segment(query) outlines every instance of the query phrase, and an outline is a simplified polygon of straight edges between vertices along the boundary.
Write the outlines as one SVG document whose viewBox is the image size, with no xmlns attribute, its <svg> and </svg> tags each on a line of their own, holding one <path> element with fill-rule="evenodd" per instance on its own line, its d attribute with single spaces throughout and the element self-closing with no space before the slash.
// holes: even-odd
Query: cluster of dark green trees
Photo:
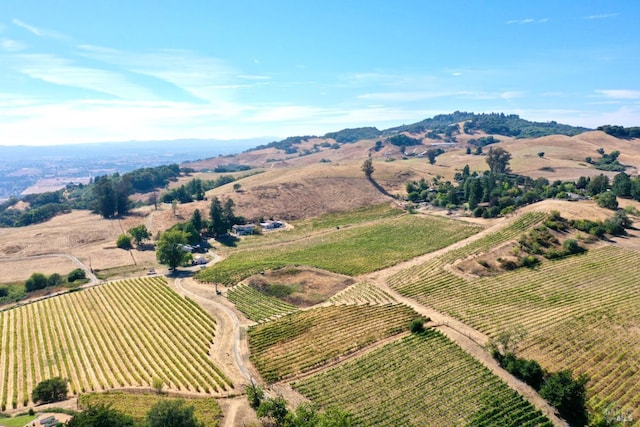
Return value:
<svg viewBox="0 0 640 427">
<path fill-rule="evenodd" d="M 640 127 L 630 127 L 626 128 L 622 126 L 610 125 L 605 125 L 597 128 L 597 130 L 601 130 L 608 134 L 618 138 L 624 138 L 622 139 L 633 138 L 640 138 Z"/>
<path fill-rule="evenodd" d="M 397 134 L 386 139 L 390 144 L 402 147 L 421 145 L 421 140 L 414 138 L 408 136 L 404 134 Z"/>
<path fill-rule="evenodd" d="M 619 151 L 615 150 L 608 154 L 607 154 L 603 148 L 599 148 L 597 151 L 601 155 L 601 159 L 594 159 L 589 156 L 585 158 L 585 161 L 590 164 L 594 165 L 596 169 L 608 171 L 624 171 L 625 167 L 618 160 L 620 153 Z"/>
<path fill-rule="evenodd" d="M 214 172 L 219 173 L 228 173 L 235 172 L 246 171 L 251 169 L 251 166 L 239 164 L 232 163 L 229 163 L 225 164 L 219 165 L 214 168 Z"/>
<path fill-rule="evenodd" d="M 477 131 L 482 131 L 488 134 L 493 134 L 523 138 L 532 138 L 556 134 L 572 136 L 590 130 L 586 128 L 560 124 L 554 121 L 546 122 L 534 122 L 523 119 L 514 114 L 506 115 L 502 113 L 477 114 L 457 111 L 450 114 L 441 114 L 413 124 L 400 126 L 386 130 L 384 133 L 401 132 L 421 133 L 427 131 L 437 134 L 446 134 L 449 127 L 464 121 L 463 131 L 469 135 Z"/>
<path fill-rule="evenodd" d="M 209 211 L 209 221 L 203 218 L 200 210 L 196 209 L 188 221 L 176 224 L 161 234 L 156 250 L 156 255 L 159 262 L 167 265 L 173 270 L 187 261 L 189 257 L 189 252 L 182 250 L 185 245 L 196 245 L 203 244 L 202 239 L 204 234 L 218 239 L 227 234 L 234 224 L 245 224 L 245 218 L 234 213 L 235 203 L 230 197 L 223 204 L 219 198 L 215 197 L 211 203 Z"/>
<path fill-rule="evenodd" d="M 329 138 L 334 139 L 338 143 L 353 143 L 365 139 L 371 139 L 376 138 L 383 133 L 375 127 L 362 127 L 360 128 L 349 128 L 345 129 L 335 132 L 331 132 L 324 135 L 324 138 Z"/>
<path fill-rule="evenodd" d="M 510 213 L 518 207 L 549 198 L 573 199 L 584 197 L 593 197 L 601 206 L 611 209 L 617 209 L 617 197 L 640 200 L 640 177 L 632 178 L 624 172 L 617 174 L 611 182 L 607 176 L 602 174 L 594 177 L 580 177 L 576 182 L 558 180 L 551 182 L 543 177 L 535 179 L 528 177 L 509 173 L 509 162 L 512 156 L 501 147 L 491 148 L 487 153 L 486 160 L 490 170 L 482 172 L 471 172 L 468 165 L 455 175 L 453 182 L 435 178 L 430 182 L 423 180 L 407 182 L 406 187 L 409 202 L 428 202 L 436 206 L 454 209 L 463 207 L 470 210 L 474 216 L 491 218 Z"/>
<path fill-rule="evenodd" d="M 313 135 L 309 135 L 305 136 L 296 136 L 288 137 L 282 140 L 278 141 L 274 141 L 267 144 L 260 145 L 252 149 L 246 151 L 254 151 L 269 148 L 273 148 L 284 151 L 287 154 L 291 154 L 296 153 L 298 149 L 297 145 L 312 138 L 317 138 Z"/>
<path fill-rule="evenodd" d="M 172 427 L 204 427 L 204 422 L 198 420 L 195 415 L 195 411 L 193 406 L 186 405 L 183 400 L 160 400 L 151 407 L 147 413 L 145 420 L 141 422 L 137 422 L 130 416 L 113 408 L 109 405 L 102 405 L 90 406 L 84 411 L 77 414 L 67 423 L 67 427 Z"/>
<path fill-rule="evenodd" d="M 24 196 L 20 199 L 13 197 L 0 204 L 0 226 L 19 227 L 46 221 L 59 214 L 68 212 L 72 209 L 90 209 L 106 218 L 126 214 L 131 206 L 128 196 L 134 192 L 147 192 L 159 187 L 165 187 L 170 180 L 174 180 L 180 175 L 180 167 L 176 164 L 140 169 L 121 175 L 117 173 L 111 176 L 100 176 L 93 179 L 91 183 L 86 185 L 69 185 L 64 190 Z M 21 200 L 29 204 L 26 209 L 11 209 Z"/>
<path fill-rule="evenodd" d="M 65 400 L 68 392 L 67 380 L 60 377 L 55 377 L 50 379 L 44 380 L 37 384 L 32 393 L 32 398 L 33 402 L 50 403 Z"/>
<path fill-rule="evenodd" d="M 132 192 L 132 188 L 130 180 L 122 177 L 117 173 L 111 176 L 100 176 L 95 178 L 92 188 L 94 199 L 92 206 L 92 210 L 105 218 L 112 218 L 118 216 L 123 216 L 127 214 L 131 206 L 129 196 Z"/>
<path fill-rule="evenodd" d="M 187 203 L 199 200 L 204 200 L 206 191 L 210 190 L 235 181 L 237 179 L 230 175 L 223 175 L 214 180 L 202 180 L 198 178 L 195 178 L 184 184 L 178 187 L 170 189 L 161 196 L 160 201 L 166 203 L 170 203 L 176 200 L 180 203 Z"/>
<path fill-rule="evenodd" d="M 353 417 L 349 413 L 337 408 L 330 408 L 322 412 L 317 409 L 313 404 L 305 403 L 299 404 L 295 411 L 290 411 L 287 407 L 287 402 L 284 398 L 280 396 L 273 398 L 265 398 L 263 390 L 259 385 L 252 383 L 246 387 L 247 397 L 252 408 L 256 410 L 257 416 L 264 420 L 270 425 L 277 427 L 349 427 L 354 424 Z"/>
<path fill-rule="evenodd" d="M 80 268 L 76 268 L 65 277 L 64 277 L 57 273 L 54 273 L 48 276 L 42 273 L 35 272 L 25 281 L 25 292 L 32 292 L 38 290 L 61 285 L 65 283 L 73 283 L 77 281 L 86 279 L 86 274 L 84 270 Z"/>
<path fill-rule="evenodd" d="M 73 206 L 66 202 L 63 190 L 58 191 L 24 196 L 20 199 L 13 197 L 0 204 L 0 226 L 15 227 L 19 227 L 41 222 L 45 221 L 59 214 L 68 212 Z M 21 199 L 30 206 L 25 210 L 12 209 Z"/>
<path fill-rule="evenodd" d="M 100 176 L 95 178 L 89 188 L 91 192 L 90 197 L 86 198 L 84 208 L 88 208 L 106 218 L 111 218 L 126 215 L 132 206 L 128 196 L 136 192 L 147 192 L 159 187 L 163 187 L 180 175 L 179 165 L 172 164 L 159 166 L 154 168 L 143 168 L 121 175 L 117 173 L 110 176 Z"/>
<path fill-rule="evenodd" d="M 557 409 L 561 416 L 572 426 L 586 426 L 589 420 L 589 416 L 586 405 L 586 385 L 590 379 L 584 375 L 574 378 L 571 371 L 565 370 L 553 373 L 544 371 L 537 361 L 517 357 L 517 350 L 519 342 L 524 338 L 524 333 L 516 327 L 514 330 L 501 332 L 489 345 L 489 349 L 492 355 L 504 369 L 539 392 L 541 396 Z"/>
</svg>

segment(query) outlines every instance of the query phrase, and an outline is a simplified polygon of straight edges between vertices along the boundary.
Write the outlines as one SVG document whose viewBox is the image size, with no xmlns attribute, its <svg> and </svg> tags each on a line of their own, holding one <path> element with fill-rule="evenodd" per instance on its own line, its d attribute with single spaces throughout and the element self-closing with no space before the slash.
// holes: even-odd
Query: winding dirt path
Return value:
<svg viewBox="0 0 640 427">
<path fill-rule="evenodd" d="M 244 393 L 244 386 L 254 382 L 260 382 L 258 373 L 254 370 L 249 360 L 249 351 L 246 336 L 246 329 L 253 323 L 242 317 L 242 320 L 227 303 L 225 298 L 217 294 L 212 286 L 198 283 L 189 277 L 177 278 L 173 281 L 173 287 L 177 292 L 194 300 L 216 320 L 216 325 L 214 342 L 211 348 L 211 357 L 215 364 L 220 367 L 231 380 L 237 390 Z M 232 427 L 257 421 L 254 412 L 250 407 L 245 396 L 241 394 L 240 396 L 218 399 L 224 415 L 222 427 Z"/>
</svg>

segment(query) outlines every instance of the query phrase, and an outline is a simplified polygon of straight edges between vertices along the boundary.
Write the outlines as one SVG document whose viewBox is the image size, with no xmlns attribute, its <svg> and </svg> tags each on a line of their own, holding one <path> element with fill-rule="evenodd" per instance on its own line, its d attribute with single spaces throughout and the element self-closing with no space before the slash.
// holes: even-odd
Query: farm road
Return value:
<svg viewBox="0 0 640 427">
<path fill-rule="evenodd" d="M 241 350 L 241 326 L 239 318 L 230 308 L 223 304 L 214 300 L 215 296 L 210 287 L 206 288 L 202 285 L 197 284 L 190 278 L 176 278 L 174 283 L 179 292 L 195 300 L 215 318 L 217 323 L 216 332 L 217 343 L 215 350 L 217 354 L 217 358 L 223 360 L 230 355 L 226 352 L 230 349 L 233 355 L 233 360 L 242 378 L 248 383 L 252 380 L 252 376 L 247 365 L 248 351 Z M 234 383 L 238 381 L 235 377 Z"/>
<path fill-rule="evenodd" d="M 246 334 L 247 320 L 244 325 L 233 310 L 215 299 L 223 298 L 215 294 L 211 286 L 197 283 L 190 277 L 175 278 L 173 285 L 178 292 L 191 298 L 214 317 L 216 324 L 215 337 L 211 353 L 211 357 L 216 365 L 222 368 L 225 373 L 234 383 L 234 388 L 243 391 L 243 386 L 255 380 L 250 369 L 248 342 L 242 337 Z M 254 411 L 249 407 L 248 401 L 244 395 L 219 400 L 224 415 L 222 427 L 234 427 L 238 425 L 245 425 L 257 422 Z"/>
<path fill-rule="evenodd" d="M 0 258 L 1 260 L 26 261 L 40 259 L 44 258 L 59 257 L 67 258 L 77 265 L 80 268 L 85 271 L 86 276 L 90 279 L 90 283 L 88 283 L 82 286 L 83 287 L 94 285 L 99 283 L 99 279 L 95 276 L 91 269 L 84 264 L 76 257 L 72 255 L 68 254 L 61 254 L 49 254 L 37 255 L 25 257 L 4 257 Z"/>
</svg>

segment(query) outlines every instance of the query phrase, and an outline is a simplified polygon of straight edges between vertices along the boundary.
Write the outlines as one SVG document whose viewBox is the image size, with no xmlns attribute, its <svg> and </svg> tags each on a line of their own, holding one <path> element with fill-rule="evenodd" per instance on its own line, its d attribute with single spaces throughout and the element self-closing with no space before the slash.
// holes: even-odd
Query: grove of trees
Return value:
<svg viewBox="0 0 640 427">
<path fill-rule="evenodd" d="M 491 147 L 488 151 L 486 160 L 490 170 L 482 172 L 471 171 L 468 165 L 455 174 L 453 181 L 444 180 L 437 176 L 429 181 L 424 179 L 406 182 L 407 199 L 413 202 L 429 202 L 435 206 L 453 209 L 463 207 L 470 210 L 474 216 L 489 218 L 507 214 L 519 207 L 549 198 L 569 199 L 593 197 L 601 206 L 614 210 L 618 207 L 617 197 L 640 199 L 640 177 L 632 178 L 624 172 L 617 174 L 611 182 L 605 174 L 588 177 L 581 177 L 575 181 L 564 181 L 556 180 L 552 182 L 543 177 L 535 179 L 525 176 L 508 173 L 511 156 L 509 152 L 500 147 Z"/>
<path fill-rule="evenodd" d="M 102 176 L 96 177 L 92 188 L 94 199 L 92 206 L 92 210 L 105 218 L 112 218 L 118 216 L 122 216 L 127 214 L 130 207 L 129 195 L 133 189 L 129 178 L 124 176 L 122 177 L 117 173 L 112 176 Z"/>
</svg>

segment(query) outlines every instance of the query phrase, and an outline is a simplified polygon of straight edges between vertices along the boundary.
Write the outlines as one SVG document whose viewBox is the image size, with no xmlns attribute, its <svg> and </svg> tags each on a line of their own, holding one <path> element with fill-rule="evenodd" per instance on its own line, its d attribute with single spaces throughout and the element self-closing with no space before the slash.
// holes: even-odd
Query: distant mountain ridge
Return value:
<svg viewBox="0 0 640 427">
<path fill-rule="evenodd" d="M 327 133 L 321 137 L 313 135 L 299 136 L 292 136 L 281 140 L 258 146 L 246 151 L 253 151 L 268 148 L 274 148 L 294 153 L 292 146 L 312 138 L 319 138 L 332 139 L 339 143 L 352 143 L 365 139 L 371 139 L 406 132 L 414 134 L 429 132 L 428 136 L 438 139 L 437 134 L 448 134 L 454 130 L 459 131 L 458 124 L 464 122 L 462 130 L 469 134 L 479 131 L 489 134 L 500 135 L 518 138 L 535 138 L 557 134 L 560 135 L 573 136 L 593 129 L 557 123 L 556 121 L 538 122 L 522 119 L 518 114 L 490 113 L 478 113 L 455 111 L 454 113 L 437 115 L 412 124 L 394 127 L 384 130 L 379 130 L 375 127 L 346 128 L 339 131 Z"/>
<path fill-rule="evenodd" d="M 457 111 L 450 114 L 441 114 L 416 123 L 388 129 L 384 133 L 399 132 L 421 133 L 429 130 L 438 133 L 445 133 L 447 127 L 465 121 L 463 128 L 464 133 L 471 133 L 475 131 L 482 131 L 488 134 L 500 135 L 518 138 L 535 138 L 557 134 L 569 136 L 573 136 L 593 129 L 556 123 L 556 121 L 542 122 L 535 122 L 520 118 L 518 114 L 490 113 L 477 114 L 470 112 L 463 112 Z"/>
</svg>

